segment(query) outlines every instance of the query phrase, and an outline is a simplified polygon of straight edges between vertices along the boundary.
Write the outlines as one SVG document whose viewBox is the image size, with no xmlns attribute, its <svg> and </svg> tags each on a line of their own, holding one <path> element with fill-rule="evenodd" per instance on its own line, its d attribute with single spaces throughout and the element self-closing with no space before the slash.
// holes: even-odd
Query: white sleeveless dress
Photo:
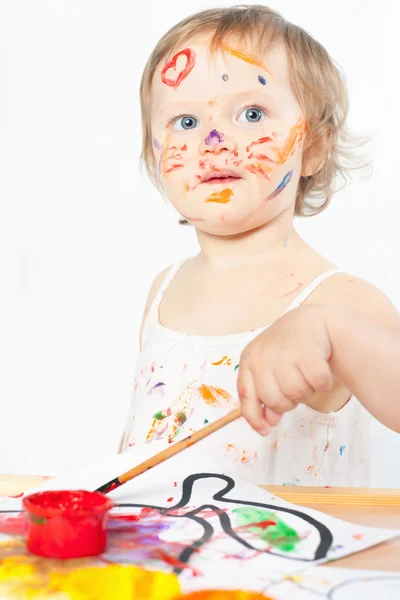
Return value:
<svg viewBox="0 0 400 600">
<path fill-rule="evenodd" d="M 268 326 L 249 332 L 219 336 L 188 335 L 163 327 L 159 321 L 159 305 L 169 284 L 184 261 L 170 269 L 148 313 L 143 330 L 143 349 L 138 359 L 132 403 L 123 439 L 123 451 L 140 444 L 147 444 L 157 440 L 164 440 L 165 446 L 183 438 L 227 413 L 238 406 L 236 386 L 239 360 L 244 347 Z M 339 412 L 320 413 L 302 404 L 292 411 L 285 413 L 281 421 L 267 437 L 262 437 L 250 427 L 243 418 L 213 434 L 196 446 L 202 458 L 212 459 L 218 472 L 230 472 L 255 484 L 284 485 L 354 486 L 367 487 L 371 485 L 371 455 L 370 416 L 353 395 Z M 300 292 L 284 313 L 301 305 L 324 280 L 341 271 L 334 269 L 322 274 Z"/>
</svg>

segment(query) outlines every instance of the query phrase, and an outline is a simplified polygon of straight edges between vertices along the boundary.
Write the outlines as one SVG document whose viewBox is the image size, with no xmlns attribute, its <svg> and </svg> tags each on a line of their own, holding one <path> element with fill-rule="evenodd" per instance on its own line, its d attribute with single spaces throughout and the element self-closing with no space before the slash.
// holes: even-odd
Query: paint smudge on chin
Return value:
<svg viewBox="0 0 400 600">
<path fill-rule="evenodd" d="M 293 175 L 293 170 L 290 170 L 284 177 L 278 186 L 266 199 L 267 201 L 273 199 L 281 193 L 289 183 L 290 182 Z"/>
<path fill-rule="evenodd" d="M 214 128 L 207 136 L 205 139 L 205 144 L 208 145 L 212 145 L 218 143 L 222 143 L 224 140 L 224 135 L 216 130 Z"/>
<path fill-rule="evenodd" d="M 177 53 L 168 61 L 165 64 L 161 74 L 161 79 L 163 83 L 170 87 L 177 88 L 180 84 L 189 74 L 193 68 L 195 64 L 195 52 L 188 48 L 187 48 Z M 169 78 L 166 75 L 167 71 L 171 70 L 176 74 L 176 65 L 177 61 L 180 56 L 186 56 L 186 63 L 184 67 L 180 71 L 175 79 Z"/>
<path fill-rule="evenodd" d="M 258 77 L 258 81 L 263 85 L 266 85 L 267 81 L 266 80 L 263 76 L 259 75 Z"/>
<path fill-rule="evenodd" d="M 228 189 L 225 189 L 220 192 L 216 192 L 210 195 L 205 201 L 207 203 L 215 202 L 216 203 L 226 204 L 230 202 L 231 200 L 231 196 L 233 195 L 233 191 L 231 189 L 227 188 Z"/>
</svg>

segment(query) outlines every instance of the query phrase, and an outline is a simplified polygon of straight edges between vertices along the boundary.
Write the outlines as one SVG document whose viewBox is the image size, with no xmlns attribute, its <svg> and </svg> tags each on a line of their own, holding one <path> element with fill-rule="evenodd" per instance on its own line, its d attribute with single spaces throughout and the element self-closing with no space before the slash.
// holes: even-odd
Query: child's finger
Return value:
<svg viewBox="0 0 400 600">
<path fill-rule="evenodd" d="M 273 373 L 264 373 L 255 378 L 255 382 L 256 392 L 261 403 L 276 413 L 281 414 L 293 409 L 295 405 L 291 400 L 286 397 L 284 392 L 277 379 Z"/>
<path fill-rule="evenodd" d="M 314 395 L 314 392 L 304 377 L 301 371 L 295 364 L 290 367 L 278 370 L 277 375 L 277 379 L 281 389 L 287 401 L 292 406 L 286 410 L 289 410 L 300 402 L 303 402 Z"/>
<path fill-rule="evenodd" d="M 304 357 L 299 367 L 305 379 L 313 390 L 318 393 L 323 393 L 330 392 L 333 387 L 333 376 L 331 370 L 327 361 L 321 359 L 320 355 L 314 356 L 310 355 Z"/>
<path fill-rule="evenodd" d="M 262 435 L 268 435 L 270 428 L 267 421 L 264 417 L 264 412 L 261 403 L 259 402 L 255 388 L 252 374 L 250 370 L 240 366 L 237 386 L 239 397 L 241 404 L 241 411 L 243 416 L 258 433 Z"/>
<path fill-rule="evenodd" d="M 277 425 L 281 421 L 282 415 L 277 413 L 267 406 L 264 406 L 264 416 L 265 418 L 268 422 L 271 427 L 273 427 Z"/>
</svg>

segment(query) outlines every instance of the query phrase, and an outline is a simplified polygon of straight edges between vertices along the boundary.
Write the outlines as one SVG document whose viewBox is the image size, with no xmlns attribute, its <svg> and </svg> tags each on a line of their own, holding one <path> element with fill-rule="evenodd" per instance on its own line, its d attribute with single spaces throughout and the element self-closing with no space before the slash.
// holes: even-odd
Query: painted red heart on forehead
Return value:
<svg viewBox="0 0 400 600">
<path fill-rule="evenodd" d="M 161 74 L 161 78 L 162 82 L 171 87 L 177 88 L 182 81 L 186 78 L 193 68 L 195 64 L 195 52 L 188 48 L 179 52 L 173 56 L 170 60 L 166 62 Z M 186 63 L 183 69 L 180 71 L 175 79 L 169 78 L 165 75 L 171 68 L 176 73 L 176 65 L 178 58 L 183 55 L 186 56 Z"/>
</svg>

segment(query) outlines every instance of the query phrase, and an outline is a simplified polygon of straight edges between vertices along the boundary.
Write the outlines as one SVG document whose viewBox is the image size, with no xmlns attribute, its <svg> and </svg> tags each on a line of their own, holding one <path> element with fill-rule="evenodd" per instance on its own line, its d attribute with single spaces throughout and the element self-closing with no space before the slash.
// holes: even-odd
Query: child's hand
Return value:
<svg viewBox="0 0 400 600">
<path fill-rule="evenodd" d="M 308 403 L 318 393 L 332 391 L 333 379 L 329 362 L 331 355 L 331 345 L 325 319 L 325 307 L 321 305 L 309 305 L 295 309 L 277 321 L 248 345 L 241 356 L 238 380 L 238 391 L 243 415 L 253 428 L 263 435 L 267 435 L 271 427 L 278 423 L 283 413 L 292 409 L 299 403 Z"/>
</svg>

